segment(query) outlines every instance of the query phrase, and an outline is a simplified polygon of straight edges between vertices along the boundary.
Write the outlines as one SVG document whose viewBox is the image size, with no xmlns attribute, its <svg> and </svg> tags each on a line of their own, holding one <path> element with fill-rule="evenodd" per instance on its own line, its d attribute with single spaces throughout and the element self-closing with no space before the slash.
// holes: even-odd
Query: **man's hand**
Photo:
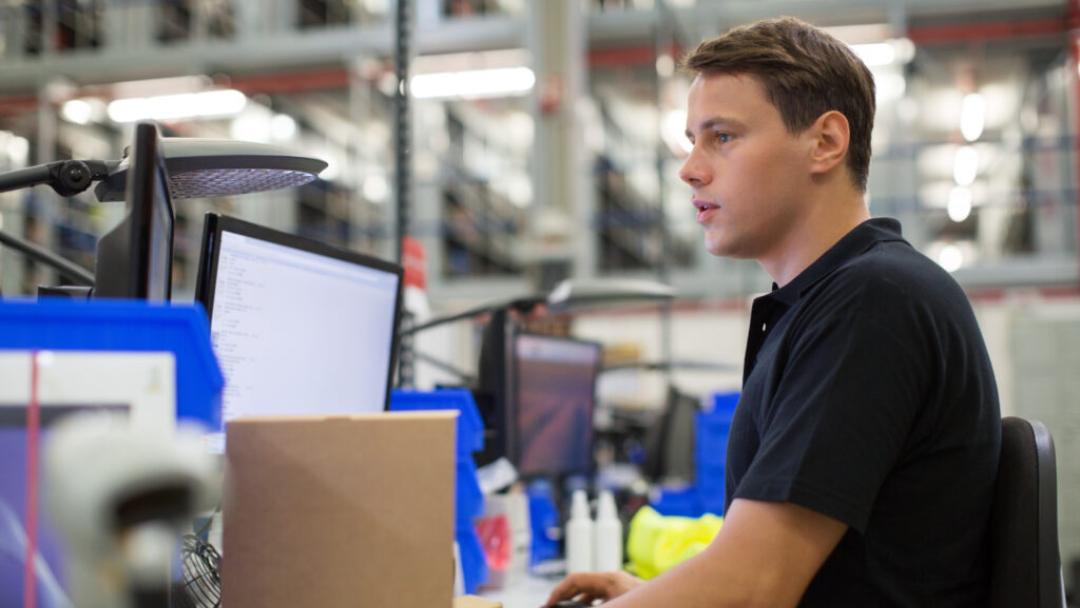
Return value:
<svg viewBox="0 0 1080 608">
<path fill-rule="evenodd" d="M 598 599 L 606 601 L 619 596 L 643 584 L 643 581 L 624 572 L 589 573 L 578 573 L 569 575 L 554 589 L 549 597 L 545 606 L 550 607 L 561 600 L 579 599 L 587 605 Z"/>
<path fill-rule="evenodd" d="M 795 608 L 810 582 L 847 530 L 846 524 L 806 508 L 792 504 L 735 499 L 716 538 L 704 551 L 645 584 L 622 573 L 582 574 L 569 577 L 555 589 L 548 603 L 580 596 L 587 600 L 602 599 L 614 608 L 646 608 L 673 606 L 681 608 Z"/>
</svg>

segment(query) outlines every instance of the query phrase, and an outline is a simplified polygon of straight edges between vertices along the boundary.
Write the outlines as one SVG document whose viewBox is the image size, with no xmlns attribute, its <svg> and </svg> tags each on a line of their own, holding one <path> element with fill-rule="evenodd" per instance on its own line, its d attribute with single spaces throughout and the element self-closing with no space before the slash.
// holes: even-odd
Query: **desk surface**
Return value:
<svg viewBox="0 0 1080 608">
<path fill-rule="evenodd" d="M 538 608 L 543 606 L 551 591 L 558 582 L 559 578 L 543 578 L 529 574 L 519 574 L 509 579 L 502 589 L 491 589 L 482 591 L 479 595 L 485 598 L 501 602 L 505 608 Z"/>
</svg>

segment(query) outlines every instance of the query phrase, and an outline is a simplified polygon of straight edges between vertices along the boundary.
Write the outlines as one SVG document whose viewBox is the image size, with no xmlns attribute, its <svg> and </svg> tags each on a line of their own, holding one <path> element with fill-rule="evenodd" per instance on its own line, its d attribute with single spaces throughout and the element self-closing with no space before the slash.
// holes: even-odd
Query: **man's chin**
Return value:
<svg viewBox="0 0 1080 608">
<path fill-rule="evenodd" d="M 710 238 L 707 234 L 704 241 L 705 248 L 711 255 L 719 257 L 736 258 L 743 258 L 746 256 L 740 255 L 733 243 L 725 241 L 721 239 Z"/>
</svg>

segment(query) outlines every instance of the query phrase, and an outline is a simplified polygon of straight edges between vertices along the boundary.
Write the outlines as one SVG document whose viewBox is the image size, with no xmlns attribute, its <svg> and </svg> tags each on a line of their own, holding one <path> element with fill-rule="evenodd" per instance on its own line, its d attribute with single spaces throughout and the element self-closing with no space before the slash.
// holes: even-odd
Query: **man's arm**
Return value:
<svg viewBox="0 0 1080 608">
<path fill-rule="evenodd" d="M 811 580 L 847 530 L 847 525 L 811 510 L 789 503 L 774 503 L 737 499 L 732 503 L 719 534 L 705 551 L 654 580 L 631 590 L 605 605 L 614 608 L 653 608 L 661 606 L 677 606 L 684 608 L 754 607 L 758 606 L 779 607 L 796 606 Z M 569 592 L 591 594 L 592 581 L 587 577 L 603 575 L 577 575 L 566 580 L 552 595 L 552 601 L 567 598 Z"/>
</svg>

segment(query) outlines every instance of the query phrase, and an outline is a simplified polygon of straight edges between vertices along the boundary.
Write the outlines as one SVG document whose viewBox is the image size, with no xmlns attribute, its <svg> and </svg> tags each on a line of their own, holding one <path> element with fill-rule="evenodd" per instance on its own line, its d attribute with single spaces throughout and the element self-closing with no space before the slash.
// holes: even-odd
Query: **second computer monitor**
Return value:
<svg viewBox="0 0 1080 608">
<path fill-rule="evenodd" d="M 119 224 L 98 240 L 95 266 L 95 298 L 129 298 L 160 302 L 170 301 L 173 246 L 174 215 L 169 187 L 170 179 L 165 166 L 157 127 L 153 123 L 146 122 L 135 125 L 133 144 L 128 153 L 128 169 L 125 195 L 127 214 Z"/>
<path fill-rule="evenodd" d="M 226 380 L 222 403 L 223 421 L 243 416 L 293 414 L 349 414 L 385 410 L 394 366 L 403 272 L 398 265 L 228 217 L 207 214 L 196 299 L 204 304 L 211 321 L 212 342 Z"/>
<path fill-rule="evenodd" d="M 601 346 L 596 343 L 564 338 L 521 333 L 513 337 L 514 380 L 513 384 L 515 461 L 522 476 L 586 474 L 593 469 L 593 421 L 596 379 L 600 364 Z"/>
</svg>

